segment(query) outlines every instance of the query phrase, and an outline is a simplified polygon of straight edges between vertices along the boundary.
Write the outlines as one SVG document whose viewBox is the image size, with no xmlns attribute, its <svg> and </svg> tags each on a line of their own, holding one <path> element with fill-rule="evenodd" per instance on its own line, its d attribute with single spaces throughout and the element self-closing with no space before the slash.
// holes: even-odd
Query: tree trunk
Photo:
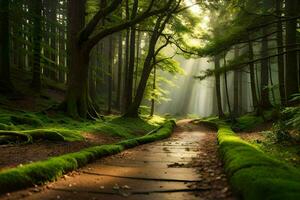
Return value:
<svg viewBox="0 0 300 200">
<path fill-rule="evenodd" d="M 63 28 L 58 29 L 59 38 L 58 43 L 59 43 L 58 47 L 59 57 L 59 71 L 58 69 L 59 75 L 58 74 L 59 80 L 59 82 L 64 83 L 66 82 L 67 76 L 66 78 L 67 72 L 66 74 L 67 70 L 68 63 L 66 53 L 67 52 L 66 47 L 66 41 L 67 39 L 65 33 L 67 28 L 66 21 L 66 16 L 63 14 L 65 10 L 64 9 L 63 7 L 66 5 L 66 0 L 62 1 L 62 4 L 59 4 L 59 17 L 60 15 L 59 21 L 60 19 L 63 23 Z"/>
<path fill-rule="evenodd" d="M 12 91 L 13 90 L 13 86 L 11 82 L 10 75 L 10 47 L 9 40 L 10 42 L 9 31 L 9 0 L 1 0 L 0 3 L 0 8 L 2 9 L 0 12 L 0 92 L 3 93 L 7 93 Z"/>
<path fill-rule="evenodd" d="M 153 96 L 153 95 L 152 93 L 151 103 L 151 107 L 150 116 L 152 117 L 154 114 L 155 104 L 155 100 Z M 154 65 L 153 76 L 153 83 L 152 88 L 154 92 L 156 89 L 156 68 Z"/>
<path fill-rule="evenodd" d="M 138 78 L 139 62 L 141 50 L 141 31 L 138 31 L 137 39 L 136 48 L 136 61 L 135 72 L 135 76 L 134 81 L 135 79 L 134 86 L 134 96 L 136 93 L 138 82 Z"/>
<path fill-rule="evenodd" d="M 239 72 L 240 71 L 236 70 L 234 72 L 234 99 L 233 114 L 236 118 L 239 114 Z M 239 49 L 237 48 L 239 48 L 236 44 L 234 51 L 234 58 L 236 58 L 237 59 L 239 55 Z"/>
<path fill-rule="evenodd" d="M 33 34 L 32 39 L 33 37 L 33 74 L 32 78 L 31 87 L 35 90 L 39 92 L 41 89 L 41 45 L 42 25 L 42 2 L 43 1 L 37 0 L 30 4 L 33 15 Z"/>
<path fill-rule="evenodd" d="M 125 70 L 124 68 L 125 74 L 124 83 L 123 100 L 123 104 L 122 108 L 124 111 L 128 108 L 127 105 L 129 105 L 128 99 L 129 99 L 127 95 L 128 95 L 128 86 L 129 68 L 129 64 L 130 40 L 130 28 L 127 28 L 126 30 L 125 47 L 125 64 L 124 62 Z M 129 0 L 126 0 L 125 13 L 126 11 L 126 20 L 128 20 L 130 19 L 129 6 Z"/>
<path fill-rule="evenodd" d="M 267 109 L 271 107 L 271 104 L 269 98 L 269 87 L 268 89 L 269 83 L 269 59 L 263 59 L 261 62 L 261 94 L 260 107 L 263 109 Z M 266 37 L 265 36 L 262 40 L 262 46 L 261 53 L 261 57 L 267 57 L 268 55 L 268 38 Z M 263 35 L 267 35 L 268 32 L 266 27 L 264 27 L 262 32 Z"/>
<path fill-rule="evenodd" d="M 222 108 L 221 90 L 220 87 L 220 76 L 217 72 L 215 75 L 216 92 L 216 97 L 217 101 L 218 111 L 219 118 L 223 118 L 225 116 Z M 215 70 L 218 70 L 220 67 L 220 58 L 217 56 L 214 57 Z"/>
<path fill-rule="evenodd" d="M 286 23 L 286 47 L 287 45 L 286 52 L 287 50 L 286 59 L 286 75 L 285 79 L 286 83 L 286 95 L 288 99 L 294 94 L 299 92 L 298 87 L 298 75 L 297 56 L 297 52 L 293 50 L 296 48 L 297 38 L 297 19 L 288 19 Z M 297 10 L 297 0 L 286 0 L 286 18 L 290 18 L 294 17 L 298 15 Z"/>
<path fill-rule="evenodd" d="M 85 118 L 88 116 L 88 112 L 90 104 L 90 100 L 87 89 L 88 80 L 89 64 L 89 58 L 90 50 L 82 47 L 79 42 L 77 36 L 79 31 L 84 27 L 85 21 L 85 12 L 86 0 L 74 0 L 68 3 L 68 50 L 70 62 L 69 80 L 67 86 L 67 93 L 64 101 L 62 105 L 66 111 L 68 115 L 76 118 L 80 117 Z"/>
<path fill-rule="evenodd" d="M 274 85 L 272 73 L 271 63 L 269 59 L 269 76 L 271 88 L 271 91 L 273 103 L 275 105 L 276 104 L 276 100 L 274 88 Z"/>
<path fill-rule="evenodd" d="M 128 109 L 132 101 L 133 91 L 133 80 L 134 72 L 135 56 L 136 32 L 135 28 L 137 27 L 134 25 L 130 27 L 130 48 L 128 68 L 126 80 L 125 85 L 125 90 L 124 92 L 126 93 L 125 98 L 126 96 L 125 103 L 126 103 L 125 106 Z M 133 19 L 135 18 L 137 14 L 138 4 L 138 0 L 134 0 L 134 2 L 132 10 L 131 19 Z"/>
<path fill-rule="evenodd" d="M 95 69 L 91 67 L 90 66 L 89 72 L 89 76 L 88 80 L 89 84 L 89 92 L 91 100 L 93 100 L 93 102 L 96 98 L 96 90 L 95 77 L 95 73 L 94 75 Z"/>
<path fill-rule="evenodd" d="M 225 69 L 224 73 L 225 89 L 227 104 L 228 106 L 229 116 L 231 120 L 233 117 L 231 108 L 229 94 L 228 88 L 227 73 Z M 224 55 L 224 68 L 226 68 L 226 52 Z"/>
<path fill-rule="evenodd" d="M 146 58 L 144 63 L 144 67 L 139 85 L 137 89 L 137 92 L 135 96 L 134 100 L 127 111 L 124 116 L 129 117 L 138 117 L 138 113 L 139 107 L 142 101 L 145 89 L 147 85 L 147 82 L 152 69 L 151 66 L 151 61 L 154 54 L 154 52 L 149 52 L 147 58 Z"/>
<path fill-rule="evenodd" d="M 138 115 L 139 107 L 143 99 L 143 97 L 147 83 L 148 80 L 153 67 L 154 67 L 152 63 L 153 59 L 155 55 L 155 47 L 160 35 L 159 30 L 163 30 L 162 29 L 161 25 L 162 17 L 158 17 L 160 18 L 156 21 L 156 24 L 150 40 L 149 42 L 148 53 L 146 57 L 144 62 L 143 69 L 140 81 L 137 90 L 134 100 L 128 109 L 124 116 L 127 117 L 138 117 Z"/>
<path fill-rule="evenodd" d="M 50 59 L 56 64 L 49 64 L 49 68 L 51 65 L 50 72 L 50 78 L 55 81 L 59 80 L 58 79 L 58 75 L 57 70 L 58 72 L 57 65 L 56 44 L 57 36 L 56 38 L 57 33 L 56 24 L 54 23 L 57 23 L 57 4 L 58 4 L 57 0 L 50 0 L 49 6 L 50 5 L 49 17 L 50 23 L 48 24 L 49 28 L 50 36 L 50 46 L 51 50 L 50 55 Z"/>
<path fill-rule="evenodd" d="M 64 104 L 65 104 L 66 113 L 73 117 L 78 118 L 78 117 L 87 118 L 88 116 L 89 107 L 91 102 L 89 97 L 87 83 L 88 85 L 88 80 L 87 80 L 89 68 L 89 51 L 84 51 L 78 48 L 79 49 L 73 49 L 70 57 L 71 61 L 71 68 L 69 76 L 69 81 L 67 87 L 67 92 Z M 85 65 L 87 67 L 81 67 Z"/>
<path fill-rule="evenodd" d="M 51 30 L 49 25 L 47 22 L 47 20 L 44 20 L 43 23 L 43 40 L 45 44 L 46 48 L 43 49 L 43 54 L 46 58 L 50 59 L 51 55 L 51 50 L 49 50 L 50 44 L 51 44 L 50 39 L 51 34 L 50 30 Z M 44 8 L 43 17 L 48 20 L 50 15 L 51 9 L 48 8 L 51 8 L 51 0 L 44 0 Z M 48 61 L 44 64 L 43 65 L 43 76 L 49 79 L 50 79 L 50 73 L 52 65 Z M 30 2 L 29 4 L 31 4 Z"/>
<path fill-rule="evenodd" d="M 138 23 L 159 12 L 149 12 L 144 15 L 141 15 L 133 20 L 127 21 L 118 25 L 108 28 L 103 27 L 103 29 L 93 36 L 91 35 L 95 29 L 96 25 L 108 15 L 117 9 L 121 2 L 122 1 L 113 1 L 112 6 L 106 7 L 108 8 L 107 13 L 99 11 L 87 25 L 84 29 L 85 15 L 85 8 L 86 0 L 74 0 L 69 2 L 68 7 L 68 16 L 69 28 L 68 35 L 70 58 L 70 77 L 68 82 L 67 95 L 65 101 L 62 105 L 62 108 L 66 108 L 67 112 L 76 118 L 76 112 L 78 117 L 86 117 L 88 114 L 93 115 L 97 114 L 92 104 L 88 95 L 87 88 L 89 54 L 92 48 L 102 39 L 114 33 L 121 31 Z M 163 13 L 169 8 L 166 5 L 165 9 L 157 10 Z M 169 0 L 168 5 L 173 1 Z M 94 112 L 92 114 L 87 109 Z M 71 90 L 77 90 L 75 92 Z M 78 58 L 74 57 L 78 56 Z"/>
<path fill-rule="evenodd" d="M 109 36 L 109 48 L 108 63 L 109 61 L 108 68 L 108 99 L 108 108 L 107 113 L 110 114 L 111 114 L 112 108 L 112 85 L 113 79 L 112 81 L 113 73 L 112 69 L 113 59 L 113 35 Z"/>
<path fill-rule="evenodd" d="M 122 32 L 119 33 L 118 42 L 118 78 L 117 95 L 117 107 L 121 112 L 121 102 L 122 80 L 122 76 L 123 60 L 123 36 Z"/>
<path fill-rule="evenodd" d="M 253 105 L 254 109 L 257 109 L 258 103 L 257 93 L 256 89 L 255 72 L 254 68 L 254 64 L 253 62 L 249 64 L 250 75 L 250 79 L 251 89 Z M 253 60 L 254 58 L 253 49 L 253 45 L 251 41 L 250 40 L 252 39 L 249 39 L 249 51 L 248 56 L 249 54 L 249 60 Z"/>
<path fill-rule="evenodd" d="M 278 54 L 282 54 L 277 57 L 278 67 L 278 71 L 279 89 L 280 95 L 281 105 L 285 106 L 287 102 L 286 101 L 285 86 L 284 81 L 285 83 L 284 73 L 285 75 L 284 68 L 284 58 L 283 51 L 284 53 L 283 42 L 283 32 L 282 23 L 279 19 L 277 25 L 277 43 L 278 49 L 277 47 Z M 282 0 L 276 0 L 276 12 L 277 16 L 281 16 L 282 12 Z"/>
</svg>

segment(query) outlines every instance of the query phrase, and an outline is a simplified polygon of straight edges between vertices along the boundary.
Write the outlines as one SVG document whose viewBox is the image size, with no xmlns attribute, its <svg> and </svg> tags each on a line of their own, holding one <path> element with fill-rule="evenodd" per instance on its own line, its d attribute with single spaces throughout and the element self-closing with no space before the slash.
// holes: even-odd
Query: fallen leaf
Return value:
<svg viewBox="0 0 300 200">
<path fill-rule="evenodd" d="M 120 188 L 121 187 L 117 184 L 116 183 L 113 187 L 114 190 L 119 190 Z"/>
</svg>

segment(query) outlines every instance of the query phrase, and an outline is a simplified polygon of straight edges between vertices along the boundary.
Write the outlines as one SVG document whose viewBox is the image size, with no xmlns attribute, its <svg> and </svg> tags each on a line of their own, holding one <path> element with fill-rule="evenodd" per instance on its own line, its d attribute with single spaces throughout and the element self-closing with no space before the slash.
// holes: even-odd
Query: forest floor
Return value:
<svg viewBox="0 0 300 200">
<path fill-rule="evenodd" d="M 48 158 L 65 154 L 79 151 L 85 148 L 98 145 L 109 144 L 115 143 L 121 140 L 123 138 L 119 137 L 110 136 L 103 134 L 99 134 L 83 133 L 84 141 L 65 142 L 59 141 L 60 142 L 46 141 L 39 141 L 32 144 L 18 144 L 4 145 L 0 145 L 0 150 L 1 154 L 0 161 L 0 171 L 10 168 L 16 167 L 20 165 L 23 165 L 37 161 L 44 160 Z"/>
<path fill-rule="evenodd" d="M 299 137 L 297 132 L 290 131 L 290 134 L 294 139 L 282 141 L 278 141 L 274 132 L 272 128 L 272 122 L 266 122 L 251 129 L 246 131 L 238 132 L 238 135 L 243 139 L 253 144 L 262 150 L 267 154 L 278 159 L 288 163 L 300 169 L 300 141 L 294 138 Z"/>
<path fill-rule="evenodd" d="M 102 119 L 94 120 L 75 120 L 66 116 L 62 113 L 50 112 L 44 112 L 49 106 L 57 104 L 62 101 L 62 94 L 57 90 L 49 90 L 46 92 L 48 96 L 38 95 L 34 96 L 21 94 L 15 94 L 5 98 L 1 96 L 0 101 L 0 171 L 34 162 L 48 159 L 48 158 L 79 151 L 85 148 L 89 147 L 115 143 L 126 139 L 130 139 L 141 136 L 156 128 L 164 122 L 164 118 L 156 116 L 151 118 L 147 117 L 127 119 L 116 115 L 111 115 L 103 116 Z M 10 134 L 14 132 L 25 134 L 35 133 L 32 141 L 28 143 L 16 137 L 11 141 L 6 139 L 8 133 Z M 52 139 L 58 136 L 59 134 L 59 139 Z"/>
<path fill-rule="evenodd" d="M 203 125 L 193 125 L 190 120 L 181 120 L 178 123 L 173 135 L 169 138 L 164 140 L 144 145 L 124 151 L 116 155 L 103 158 L 76 171 L 64 176 L 57 181 L 46 185 L 8 194 L 0 199 L 91 199 L 134 199 L 185 199 L 189 200 L 198 199 L 235 199 L 232 194 L 225 175 L 221 161 L 218 156 L 217 148 L 216 131 L 209 128 Z"/>
</svg>

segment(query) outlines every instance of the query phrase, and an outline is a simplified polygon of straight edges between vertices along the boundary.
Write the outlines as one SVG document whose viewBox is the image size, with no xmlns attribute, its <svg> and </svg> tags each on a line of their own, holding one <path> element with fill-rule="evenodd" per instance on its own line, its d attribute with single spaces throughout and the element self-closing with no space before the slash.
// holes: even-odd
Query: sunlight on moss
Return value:
<svg viewBox="0 0 300 200">
<path fill-rule="evenodd" d="M 19 112 L 21 113 L 12 112 L 1 109 L 0 120 L 0 130 L 4 133 L 11 133 L 15 135 L 20 134 L 26 134 L 32 137 L 33 141 L 40 140 L 65 141 L 81 141 L 85 139 L 81 134 L 85 132 L 96 134 L 103 134 L 128 139 L 143 135 L 158 127 L 165 122 L 165 118 L 158 116 L 148 117 L 150 116 L 143 116 L 140 118 L 125 118 L 115 115 L 109 115 L 95 121 L 87 121 L 89 120 L 77 121 L 72 119 L 61 114 L 56 114 L 53 116 L 49 116 L 41 114 L 29 112 Z"/>
<path fill-rule="evenodd" d="M 249 143 L 243 140 L 239 137 L 231 130 L 230 126 L 219 123 L 218 139 L 222 158 L 225 164 L 225 170 L 230 178 L 230 181 L 236 193 L 241 195 L 245 199 L 264 199 L 268 196 L 268 199 L 287 199 L 287 195 L 293 198 L 300 196 L 299 190 L 300 172 L 299 170 L 285 163 L 267 155 L 256 146 Z M 249 121 L 256 121 L 251 117 L 247 116 L 241 119 L 247 122 Z"/>
</svg>

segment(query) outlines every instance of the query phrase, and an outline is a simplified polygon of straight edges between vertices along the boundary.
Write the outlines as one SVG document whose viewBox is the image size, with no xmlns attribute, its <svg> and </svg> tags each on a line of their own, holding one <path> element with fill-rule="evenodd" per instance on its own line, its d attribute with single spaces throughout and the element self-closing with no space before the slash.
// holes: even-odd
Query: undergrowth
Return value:
<svg viewBox="0 0 300 200">
<path fill-rule="evenodd" d="M 0 108 L 0 144 L 6 143 L 17 142 L 33 142 L 36 140 L 69 141 L 78 141 L 85 140 L 81 133 L 86 132 L 94 134 L 104 134 L 112 136 L 116 136 L 121 138 L 128 139 L 134 138 L 142 135 L 154 129 L 163 123 L 165 119 L 157 116 L 151 117 L 142 116 L 141 118 L 124 118 L 117 116 L 106 116 L 100 119 L 94 121 L 88 120 L 77 121 L 58 113 L 50 115 L 39 113 L 16 111 L 10 111 Z"/>
</svg>

